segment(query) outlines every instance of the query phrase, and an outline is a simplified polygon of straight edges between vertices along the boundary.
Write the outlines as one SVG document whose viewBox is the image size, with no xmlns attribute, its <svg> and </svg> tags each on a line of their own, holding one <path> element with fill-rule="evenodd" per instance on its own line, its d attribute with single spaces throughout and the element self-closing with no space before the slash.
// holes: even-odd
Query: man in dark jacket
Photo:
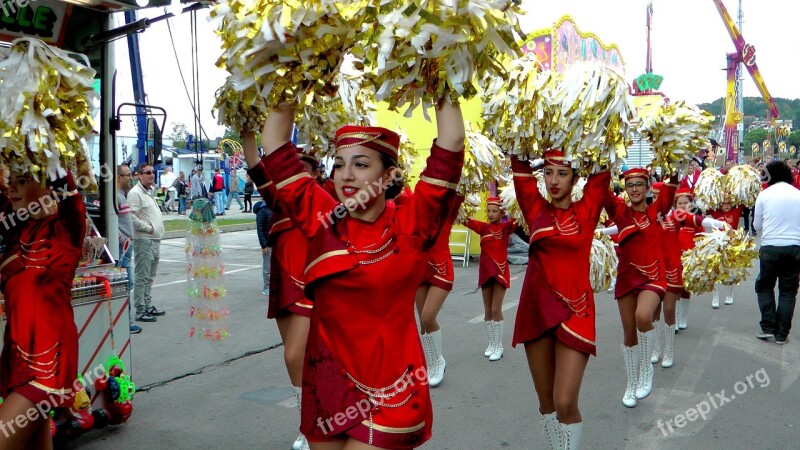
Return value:
<svg viewBox="0 0 800 450">
<path fill-rule="evenodd" d="M 256 215 L 257 233 L 262 253 L 263 288 L 262 293 L 269 296 L 270 259 L 269 248 L 269 234 L 273 213 L 264 201 L 258 201 L 253 207 L 253 211 Z"/>
</svg>

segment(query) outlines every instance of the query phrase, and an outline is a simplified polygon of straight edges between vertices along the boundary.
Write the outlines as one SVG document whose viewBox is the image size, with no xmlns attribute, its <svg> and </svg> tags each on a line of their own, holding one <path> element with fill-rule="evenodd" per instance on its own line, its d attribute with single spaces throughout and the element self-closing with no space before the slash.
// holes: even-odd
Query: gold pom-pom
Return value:
<svg viewBox="0 0 800 450">
<path fill-rule="evenodd" d="M 63 50 L 51 47 L 39 40 L 32 38 L 20 38 L 15 40 L 0 62 L 0 145 L 3 161 L 15 172 L 31 174 L 36 180 L 44 182 L 44 175 L 52 180 L 65 175 L 67 168 L 77 166 L 80 176 L 93 181 L 91 165 L 79 161 L 88 162 L 86 138 L 93 134 L 93 124 L 92 117 L 99 97 L 93 88 L 95 71 L 89 67 L 88 60 L 79 62 Z"/>
<path fill-rule="evenodd" d="M 716 210 L 720 208 L 725 199 L 725 189 L 726 179 L 719 171 L 712 167 L 702 171 L 697 181 L 694 191 L 695 197 L 694 202 L 697 207 L 704 211 Z"/>
<path fill-rule="evenodd" d="M 470 218 L 474 217 L 477 213 L 480 208 L 481 204 L 481 198 L 479 194 L 473 194 L 465 195 L 465 199 L 462 203 L 459 210 L 455 224 L 464 224 Z"/>
<path fill-rule="evenodd" d="M 758 196 L 761 191 L 761 181 L 759 175 L 754 168 L 748 165 L 738 165 L 731 168 L 725 176 L 727 179 L 725 183 L 726 195 L 734 206 L 741 205 L 748 207 L 753 207 Z"/>
<path fill-rule="evenodd" d="M 595 293 L 607 291 L 613 286 L 616 280 L 617 272 L 618 258 L 614 248 L 614 242 L 607 236 L 595 237 L 592 242 L 590 272 L 590 280 L 592 288 Z"/>
<path fill-rule="evenodd" d="M 505 157 L 495 143 L 482 134 L 473 130 L 467 125 L 466 141 L 464 163 L 461 177 L 457 190 L 462 195 L 485 192 L 488 188 L 488 182 L 497 180 L 503 184 L 507 183 L 510 173 L 506 170 Z"/>
<path fill-rule="evenodd" d="M 374 84 L 379 101 L 387 100 L 391 111 L 408 106 L 404 115 L 409 116 L 416 107 L 422 105 L 426 119 L 428 109 L 444 98 L 456 103 L 461 99 L 469 99 L 478 93 L 479 81 L 476 75 L 491 74 L 502 77 L 505 71 L 499 60 L 500 55 L 518 57 L 521 53 L 522 34 L 515 15 L 520 11 L 513 0 L 497 0 L 407 1 L 383 0 L 372 12 L 378 13 L 364 23 L 363 38 L 353 50 L 356 57 L 364 61 L 368 77 Z"/>
<path fill-rule="evenodd" d="M 661 104 L 644 111 L 641 115 L 641 120 L 638 130 L 651 144 L 654 153 L 654 157 L 651 167 L 661 167 L 665 173 L 677 173 L 680 165 L 692 157 L 707 145 L 707 137 L 710 133 L 713 125 L 714 116 L 694 106 L 687 105 L 685 102 L 679 101 L 666 106 Z"/>
<path fill-rule="evenodd" d="M 413 170 L 415 162 L 419 156 L 415 143 L 409 139 L 407 135 L 403 132 L 399 126 L 395 130 L 400 137 L 400 142 L 398 160 L 398 167 L 403 173 L 407 183 L 411 181 L 412 177 L 414 177 Z"/>
<path fill-rule="evenodd" d="M 216 91 L 214 111 L 217 111 L 218 124 L 226 126 L 239 133 L 246 131 L 253 132 L 260 132 L 268 112 L 265 101 L 253 87 L 249 88 L 243 91 L 236 91 L 233 87 L 229 76 L 223 86 Z"/>
<path fill-rule="evenodd" d="M 758 258 L 758 253 L 755 247 L 755 241 L 749 236 L 744 229 L 713 230 L 709 233 L 701 233 L 701 237 L 696 240 L 697 244 L 695 248 L 684 253 L 682 257 L 684 288 L 690 292 L 697 294 L 707 293 L 713 291 L 715 283 L 730 284 L 736 284 L 746 279 L 754 259 Z"/>
</svg>

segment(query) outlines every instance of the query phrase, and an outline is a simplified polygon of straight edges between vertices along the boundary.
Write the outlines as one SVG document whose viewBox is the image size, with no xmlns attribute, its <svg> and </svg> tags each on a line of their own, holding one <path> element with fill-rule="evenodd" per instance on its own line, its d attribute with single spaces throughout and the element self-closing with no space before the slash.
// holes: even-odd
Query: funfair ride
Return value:
<svg viewBox="0 0 800 450">
<path fill-rule="evenodd" d="M 738 124 L 743 123 L 743 100 L 741 87 L 740 64 L 744 64 L 768 106 L 774 126 L 776 120 L 779 116 L 779 112 L 773 98 L 768 90 L 756 63 L 756 54 L 755 47 L 745 41 L 739 29 L 728 12 L 721 0 L 713 0 L 733 41 L 737 52 L 727 54 L 727 90 L 725 104 L 725 118 L 724 137 L 726 149 L 726 158 L 738 161 L 740 138 Z M 740 22 L 741 20 L 741 0 L 740 1 Z"/>
</svg>

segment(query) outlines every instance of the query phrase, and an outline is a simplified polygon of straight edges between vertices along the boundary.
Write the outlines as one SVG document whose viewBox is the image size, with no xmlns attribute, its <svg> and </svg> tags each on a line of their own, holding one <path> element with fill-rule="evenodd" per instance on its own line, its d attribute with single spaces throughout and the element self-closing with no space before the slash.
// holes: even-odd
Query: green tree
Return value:
<svg viewBox="0 0 800 450">
<path fill-rule="evenodd" d="M 165 136 L 166 139 L 171 139 L 173 142 L 173 147 L 180 148 L 184 148 L 189 137 L 189 133 L 187 127 L 184 123 L 180 122 L 172 122 L 170 125 L 172 130 L 171 133 Z"/>
<path fill-rule="evenodd" d="M 242 140 L 240 134 L 236 132 L 231 128 L 230 127 L 226 127 L 222 139 L 230 139 L 235 141 L 241 144 Z"/>
<path fill-rule="evenodd" d="M 751 155 L 751 148 L 754 143 L 759 145 L 760 151 L 757 155 L 752 156 L 763 156 L 763 141 L 767 139 L 768 134 L 767 130 L 761 129 L 755 129 L 746 134 L 743 141 L 744 145 L 743 149 L 746 155 Z"/>
</svg>

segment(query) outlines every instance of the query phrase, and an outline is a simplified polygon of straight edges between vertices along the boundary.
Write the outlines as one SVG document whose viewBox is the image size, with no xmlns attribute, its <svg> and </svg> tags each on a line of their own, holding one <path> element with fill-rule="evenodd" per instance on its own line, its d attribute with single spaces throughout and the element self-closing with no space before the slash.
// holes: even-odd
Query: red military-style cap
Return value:
<svg viewBox="0 0 800 450">
<path fill-rule="evenodd" d="M 544 157 L 545 165 L 553 165 L 563 167 L 571 167 L 570 164 L 565 155 L 561 150 L 553 149 L 544 151 Z"/>
<path fill-rule="evenodd" d="M 659 190 L 663 187 L 664 183 L 662 182 L 657 182 L 652 184 L 651 189 L 652 192 L 657 193 L 661 191 Z"/>
<path fill-rule="evenodd" d="M 681 189 L 677 189 L 677 190 L 674 197 L 676 199 L 681 196 L 687 196 L 691 198 L 693 197 L 693 193 L 691 189 L 687 188 L 679 188 Z"/>
<path fill-rule="evenodd" d="M 502 207 L 502 201 L 499 197 L 493 196 L 492 197 L 488 197 L 486 201 L 487 206 L 492 205 L 499 206 L 497 207 Z"/>
<path fill-rule="evenodd" d="M 624 179 L 627 180 L 633 178 L 641 178 L 649 181 L 650 176 L 648 170 L 644 168 L 634 168 L 626 171 L 623 174 Z"/>
<path fill-rule="evenodd" d="M 310 163 L 315 169 L 319 166 L 320 162 L 316 156 L 311 153 L 306 152 L 307 147 L 310 151 L 310 146 L 297 146 L 296 151 L 301 160 L 304 160 Z"/>
<path fill-rule="evenodd" d="M 391 158 L 392 160 L 397 161 L 399 152 L 400 136 L 396 133 L 383 127 L 371 127 L 348 125 L 339 129 L 336 134 L 336 149 L 358 146 L 360 145 L 374 150 L 384 154 Z"/>
</svg>

